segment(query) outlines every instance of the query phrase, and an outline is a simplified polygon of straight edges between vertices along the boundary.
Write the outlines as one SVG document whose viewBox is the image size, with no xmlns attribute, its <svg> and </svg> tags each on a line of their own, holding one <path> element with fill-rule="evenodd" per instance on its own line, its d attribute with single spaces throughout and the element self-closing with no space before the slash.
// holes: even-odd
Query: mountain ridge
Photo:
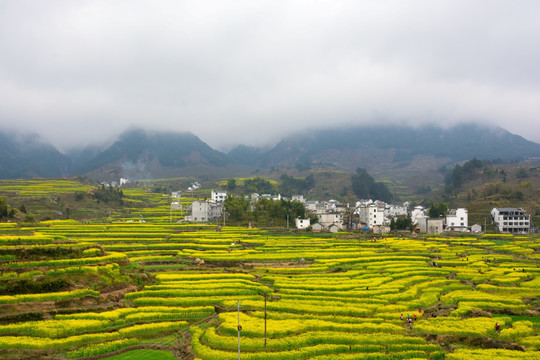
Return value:
<svg viewBox="0 0 540 360">
<path fill-rule="evenodd" d="M 125 131 L 104 150 L 92 145 L 70 152 L 71 158 L 59 152 L 54 146 L 45 143 L 37 136 L 10 136 L 0 132 L 0 139 L 4 140 L 0 146 L 0 178 L 22 178 L 85 175 L 99 180 L 126 177 L 137 179 L 162 177 L 211 175 L 217 177 L 246 175 L 259 171 L 280 168 L 295 168 L 299 171 L 313 168 L 342 170 L 352 172 L 358 167 L 365 168 L 377 177 L 388 176 L 394 171 L 422 171 L 474 158 L 488 160 L 519 161 L 540 156 L 540 145 L 500 128 L 492 128 L 475 124 L 464 124 L 445 129 L 435 126 L 416 128 L 408 126 L 353 126 L 345 128 L 316 130 L 285 137 L 272 148 L 238 145 L 226 154 L 214 149 L 190 132 L 163 132 L 143 130 L 138 128 Z"/>
</svg>

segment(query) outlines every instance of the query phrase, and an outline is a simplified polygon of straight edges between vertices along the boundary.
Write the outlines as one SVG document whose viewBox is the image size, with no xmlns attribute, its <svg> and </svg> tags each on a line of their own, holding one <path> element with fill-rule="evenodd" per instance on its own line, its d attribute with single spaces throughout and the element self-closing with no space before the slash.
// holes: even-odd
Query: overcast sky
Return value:
<svg viewBox="0 0 540 360">
<path fill-rule="evenodd" d="M 446 125 L 474 121 L 497 125 L 531 140 L 540 141 L 540 1 L 455 0 L 297 1 L 220 0 L 216 1 L 54 1 L 0 0 L 0 125 L 2 129 L 19 129 L 35 131 L 61 149 L 110 139 L 132 125 L 161 130 L 191 131 L 212 146 L 222 149 L 233 144 L 266 145 L 287 134 L 304 129 L 379 123 L 419 124 L 432 123 Z"/>
</svg>

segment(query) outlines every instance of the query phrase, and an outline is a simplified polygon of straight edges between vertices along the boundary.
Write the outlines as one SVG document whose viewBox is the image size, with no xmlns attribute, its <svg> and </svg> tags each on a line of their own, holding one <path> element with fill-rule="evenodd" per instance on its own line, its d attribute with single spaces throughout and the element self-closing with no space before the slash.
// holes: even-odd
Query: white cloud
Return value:
<svg viewBox="0 0 540 360">
<path fill-rule="evenodd" d="M 540 141 L 539 106 L 540 84 L 540 24 L 535 17 L 540 9 L 538 1 L 521 1 L 519 5 L 506 1 L 396 1 L 160 1 L 149 3 L 145 1 L 16 1 L 0 1 L 0 126 L 35 130 L 62 147 L 102 140 L 133 125 L 165 130 L 191 131 L 213 146 L 223 146 L 235 143 L 264 144 L 288 133 L 308 127 L 343 126 L 353 123 L 392 122 L 451 124 L 473 120 L 496 124 L 531 140 Z"/>
</svg>

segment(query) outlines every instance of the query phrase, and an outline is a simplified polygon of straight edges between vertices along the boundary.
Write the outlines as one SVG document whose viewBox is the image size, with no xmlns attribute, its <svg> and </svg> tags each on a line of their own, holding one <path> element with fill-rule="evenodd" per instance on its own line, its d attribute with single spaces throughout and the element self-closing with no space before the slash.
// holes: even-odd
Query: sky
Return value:
<svg viewBox="0 0 540 360">
<path fill-rule="evenodd" d="M 0 129 L 36 132 L 62 150 L 110 140 L 132 126 L 161 131 L 191 131 L 214 148 L 225 149 L 237 144 L 266 146 L 285 136 L 310 130 L 368 124 L 437 125 L 446 126 L 472 121 L 501 127 L 532 141 L 540 142 L 540 0 L 457 0 L 297 1 L 291 0 L 177 1 L 114 1 L 0 0 Z"/>
</svg>

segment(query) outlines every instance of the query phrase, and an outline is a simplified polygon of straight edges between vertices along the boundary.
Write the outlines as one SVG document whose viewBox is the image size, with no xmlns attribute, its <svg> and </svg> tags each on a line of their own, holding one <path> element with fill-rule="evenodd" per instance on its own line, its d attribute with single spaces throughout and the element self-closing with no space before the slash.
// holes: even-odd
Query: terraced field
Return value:
<svg viewBox="0 0 540 360">
<path fill-rule="evenodd" d="M 34 227 L 18 227 L 14 224 L 0 224 L 1 284 L 56 284 L 64 280 L 70 287 L 61 291 L 20 292 L 0 295 L 0 348 L 5 358 L 81 358 L 115 355 L 119 359 L 142 354 L 140 358 L 159 358 L 165 354 L 183 359 L 238 359 L 238 327 L 240 323 L 241 359 L 483 359 L 489 357 L 531 359 L 540 359 L 540 291 L 539 244 L 537 238 L 489 236 L 478 238 L 396 238 L 360 239 L 354 234 L 323 235 L 268 232 L 256 229 L 226 227 L 219 231 L 212 225 L 197 226 L 169 224 L 169 212 L 159 212 L 145 223 L 124 221 L 107 224 L 83 224 L 73 220 L 44 222 Z M 127 286 L 129 278 L 137 280 L 138 287 Z M 495 323 L 500 323 L 500 332 L 495 331 Z"/>
</svg>

